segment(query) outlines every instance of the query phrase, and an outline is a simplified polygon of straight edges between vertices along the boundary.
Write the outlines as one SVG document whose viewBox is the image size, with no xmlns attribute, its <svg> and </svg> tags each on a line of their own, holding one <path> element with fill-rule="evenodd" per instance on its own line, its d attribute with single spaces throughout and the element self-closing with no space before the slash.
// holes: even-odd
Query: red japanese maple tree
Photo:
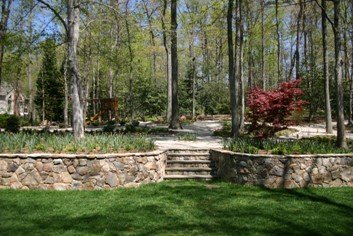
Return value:
<svg viewBox="0 0 353 236">
<path fill-rule="evenodd" d="M 306 102 L 300 99 L 303 94 L 302 90 L 299 87 L 301 81 L 298 79 L 288 82 L 284 82 L 279 85 L 279 88 L 268 91 L 263 90 L 258 88 L 255 88 L 249 91 L 247 99 L 247 104 L 250 110 L 248 116 L 251 121 L 253 129 L 260 125 L 264 125 L 267 123 L 271 123 L 275 128 L 279 129 L 285 127 L 290 123 L 286 120 L 292 113 L 294 111 L 302 110 Z"/>
</svg>

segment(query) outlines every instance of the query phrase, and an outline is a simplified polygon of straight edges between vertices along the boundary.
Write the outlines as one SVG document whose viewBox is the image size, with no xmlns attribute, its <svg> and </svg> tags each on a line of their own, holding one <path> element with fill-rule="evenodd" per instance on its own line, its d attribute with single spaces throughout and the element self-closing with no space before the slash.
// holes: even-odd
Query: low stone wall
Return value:
<svg viewBox="0 0 353 236">
<path fill-rule="evenodd" d="M 139 153 L 90 155 L 58 154 L 0 154 L 0 188 L 25 189 L 46 189 L 65 190 L 76 189 L 80 190 L 85 189 L 110 189 L 125 186 L 135 186 L 144 183 L 157 182 L 162 181 L 165 174 L 166 158 L 166 152 L 156 152 L 137 154 Z"/>
<path fill-rule="evenodd" d="M 316 187 L 320 186 L 325 187 L 353 186 L 353 155 L 340 154 L 314 155 L 293 155 L 289 156 L 269 155 L 263 155 L 236 153 L 220 150 L 211 150 L 211 157 L 214 163 L 216 171 L 218 177 L 225 180 L 240 184 L 257 185 L 273 188 L 283 187 L 286 188 L 311 187 Z"/>
</svg>

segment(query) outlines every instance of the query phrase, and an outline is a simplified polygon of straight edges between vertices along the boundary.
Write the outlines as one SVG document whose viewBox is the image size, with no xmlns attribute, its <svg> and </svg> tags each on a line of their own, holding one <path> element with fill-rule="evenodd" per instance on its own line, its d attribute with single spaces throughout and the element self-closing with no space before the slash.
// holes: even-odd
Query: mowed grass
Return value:
<svg viewBox="0 0 353 236">
<path fill-rule="evenodd" d="M 112 191 L 69 191 L 65 192 L 45 191 L 22 191 L 0 190 L 0 235 L 353 235 L 353 188 L 324 188 L 289 190 L 273 190 L 256 187 L 247 187 L 218 182 L 173 181 L 147 185 L 132 189 L 120 189 Z"/>
</svg>

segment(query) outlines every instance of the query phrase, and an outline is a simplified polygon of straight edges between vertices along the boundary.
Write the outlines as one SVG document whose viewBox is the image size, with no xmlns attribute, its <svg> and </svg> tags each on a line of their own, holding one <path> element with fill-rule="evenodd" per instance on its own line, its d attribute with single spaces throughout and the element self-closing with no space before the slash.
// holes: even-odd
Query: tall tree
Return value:
<svg viewBox="0 0 353 236">
<path fill-rule="evenodd" d="M 239 128 L 241 131 L 244 127 L 245 123 L 245 88 L 243 71 L 244 57 L 244 34 L 243 7 L 243 0 L 237 0 L 237 10 L 238 14 L 237 21 L 237 31 L 239 31 L 239 37 L 237 41 L 238 52 L 238 69 L 237 67 L 238 74 L 237 74 L 239 86 L 239 110 L 240 108 L 239 117 Z M 248 77 L 251 77 L 252 72 L 250 72 Z M 251 86 L 251 79 L 249 79 L 250 83 L 249 82 L 249 86 Z M 250 61 L 250 66 L 251 64 L 251 56 L 248 60 Z M 249 71 L 251 71 L 251 70 L 249 67 Z"/>
<path fill-rule="evenodd" d="M 35 103 L 38 110 L 39 110 L 42 117 L 42 121 L 46 120 L 55 121 L 62 121 L 63 115 L 64 89 L 64 85 L 57 68 L 56 49 L 55 41 L 49 37 L 43 44 L 43 51 L 44 55 L 42 63 L 42 67 L 37 80 L 37 90 L 35 98 Z"/>
<path fill-rule="evenodd" d="M 280 82 L 281 78 L 281 39 L 280 30 L 279 13 L 279 5 L 278 0 L 275 0 L 275 13 L 276 31 L 277 49 L 277 82 Z"/>
<path fill-rule="evenodd" d="M 177 0 L 172 0 L 171 3 L 171 55 L 172 77 L 172 107 L 171 111 L 172 111 L 170 124 L 169 127 L 173 129 L 176 129 L 179 121 L 179 117 L 178 96 L 178 56 L 177 47 L 178 43 L 177 38 Z"/>
<path fill-rule="evenodd" d="M 262 0 L 261 3 L 261 73 L 262 89 L 266 91 L 267 83 L 265 76 L 265 24 L 265 0 Z"/>
<path fill-rule="evenodd" d="M 322 46 L 323 66 L 323 74 L 325 82 L 325 89 L 324 87 L 325 95 L 325 117 L 326 129 L 326 133 L 331 133 L 333 132 L 332 125 L 331 110 L 330 93 L 330 80 L 328 72 L 327 59 L 327 39 L 326 8 L 326 0 L 322 0 L 321 2 L 322 6 L 321 14 L 322 22 Z"/>
<path fill-rule="evenodd" d="M 167 63 L 166 71 L 167 73 L 167 121 L 171 123 L 172 111 L 172 71 L 171 52 L 170 47 L 168 44 L 167 29 L 166 24 L 166 20 L 167 8 L 168 4 L 167 0 L 163 0 L 163 7 L 161 21 L 162 25 L 163 45 L 166 53 Z"/>
<path fill-rule="evenodd" d="M 343 92 L 342 75 L 343 65 L 341 45 L 341 27 L 340 16 L 341 0 L 334 0 L 334 24 L 333 31 L 334 29 L 335 61 L 335 73 L 337 104 L 336 110 L 337 114 L 337 146 L 343 148 L 347 148 L 346 136 L 345 135 L 344 112 Z"/>
<path fill-rule="evenodd" d="M 234 60 L 234 53 L 233 30 L 233 16 L 234 4 L 234 0 L 228 0 L 227 22 L 227 26 L 228 48 L 228 57 L 229 63 L 228 67 L 229 79 L 230 99 L 231 103 L 231 117 L 232 129 L 231 134 L 233 138 L 237 137 L 238 135 L 238 117 L 237 112 L 238 114 L 237 103 L 237 84 L 235 76 L 236 73 L 235 68 L 236 63 Z"/>
<path fill-rule="evenodd" d="M 67 28 L 68 32 L 67 36 L 68 48 L 68 74 L 70 78 L 71 84 L 72 116 L 73 114 L 72 121 L 73 131 L 75 139 L 80 139 L 84 137 L 84 128 L 83 105 L 84 105 L 83 96 L 82 86 L 78 69 L 77 52 L 77 47 L 79 38 L 80 14 L 80 0 L 67 0 L 67 21 L 68 23 Z"/>
<path fill-rule="evenodd" d="M 6 34 L 8 26 L 8 20 L 9 18 L 12 1 L 13 0 L 2 0 L 1 10 L 0 29 L 0 84 L 1 86 L 2 79 L 3 63 L 5 48 L 5 44 Z"/>
</svg>

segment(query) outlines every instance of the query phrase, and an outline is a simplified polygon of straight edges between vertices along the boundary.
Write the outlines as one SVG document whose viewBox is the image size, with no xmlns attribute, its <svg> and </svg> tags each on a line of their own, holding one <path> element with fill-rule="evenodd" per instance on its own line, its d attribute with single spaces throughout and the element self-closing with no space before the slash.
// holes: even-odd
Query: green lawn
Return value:
<svg viewBox="0 0 353 236">
<path fill-rule="evenodd" d="M 288 190 L 272 190 L 255 187 L 246 187 L 217 182 L 167 182 L 147 185 L 134 189 L 122 189 L 111 191 L 72 191 L 64 192 L 42 191 L 22 191 L 0 190 L 0 235 L 122 235 L 126 234 L 151 235 L 240 235 L 274 235 L 353 235 L 353 188 L 340 188 Z"/>
</svg>

